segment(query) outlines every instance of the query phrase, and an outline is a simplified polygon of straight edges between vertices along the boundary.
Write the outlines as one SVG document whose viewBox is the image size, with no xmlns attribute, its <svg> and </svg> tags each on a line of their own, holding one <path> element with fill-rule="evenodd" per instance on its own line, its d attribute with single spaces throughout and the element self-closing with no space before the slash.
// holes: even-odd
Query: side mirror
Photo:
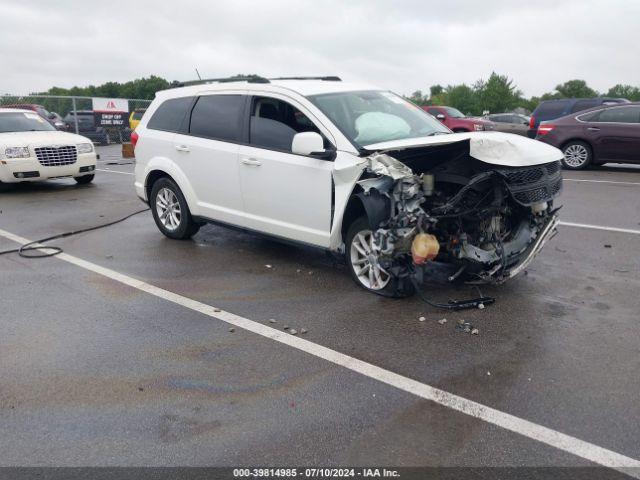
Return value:
<svg viewBox="0 0 640 480">
<path fill-rule="evenodd" d="M 302 132 L 297 134 L 293 137 L 292 144 L 292 153 L 307 156 L 312 154 L 323 153 L 325 152 L 323 139 L 321 135 L 316 132 Z"/>
<path fill-rule="evenodd" d="M 436 118 L 441 121 L 444 121 L 446 118 L 444 114 L 440 113 L 436 115 Z"/>
</svg>

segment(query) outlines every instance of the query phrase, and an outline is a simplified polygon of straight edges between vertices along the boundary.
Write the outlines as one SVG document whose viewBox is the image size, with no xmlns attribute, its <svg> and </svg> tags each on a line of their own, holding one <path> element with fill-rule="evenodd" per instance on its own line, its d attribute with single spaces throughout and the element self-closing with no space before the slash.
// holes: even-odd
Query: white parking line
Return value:
<svg viewBox="0 0 640 480">
<path fill-rule="evenodd" d="M 639 182 L 627 182 L 617 181 L 597 180 L 577 179 L 573 179 L 564 177 L 563 180 L 564 181 L 582 182 L 587 183 L 603 183 L 607 184 L 628 185 L 634 185 L 639 186 L 640 184 Z"/>
<path fill-rule="evenodd" d="M 614 232 L 627 233 L 633 234 L 640 235 L 640 230 L 629 229 L 613 227 L 604 226 L 588 224 L 577 223 L 560 221 L 559 224 L 560 225 L 572 227 L 590 229 L 608 231 Z"/>
<path fill-rule="evenodd" d="M 393 387 L 446 407 L 572 454 L 597 464 L 640 477 L 640 461 L 532 422 L 453 394 L 398 374 L 315 343 L 283 332 L 262 324 L 189 298 L 68 254 L 62 253 L 56 258 L 181 306 L 307 353 Z M 0 229 L 0 236 L 21 244 L 29 243 L 30 240 Z"/>
<path fill-rule="evenodd" d="M 100 169 L 96 168 L 96 172 L 97 171 L 112 173 L 130 175 L 136 175 L 132 172 L 124 172 L 115 170 L 105 169 Z"/>
</svg>

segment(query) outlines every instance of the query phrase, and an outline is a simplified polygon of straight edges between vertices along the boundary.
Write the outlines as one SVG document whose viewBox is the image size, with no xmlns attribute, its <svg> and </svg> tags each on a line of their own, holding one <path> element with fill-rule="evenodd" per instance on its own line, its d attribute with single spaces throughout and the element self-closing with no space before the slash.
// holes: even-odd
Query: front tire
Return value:
<svg viewBox="0 0 640 480">
<path fill-rule="evenodd" d="M 78 177 L 74 177 L 75 181 L 80 185 L 83 185 L 91 183 L 94 179 L 95 175 L 91 174 L 92 175 L 86 175 Z"/>
<path fill-rule="evenodd" d="M 346 244 L 345 259 L 352 277 L 359 286 L 370 292 L 389 297 L 403 297 L 413 294 L 412 286 L 401 288 L 397 278 L 379 263 L 379 250 L 376 244 L 367 218 L 363 216 L 355 220 L 348 229 L 346 237 Z"/>
<path fill-rule="evenodd" d="M 200 225 L 193 220 L 185 198 L 180 189 L 172 179 L 164 177 L 154 183 L 151 192 L 149 204 L 151 208 L 154 219 L 159 230 L 166 236 L 173 239 L 189 239 L 198 232 Z"/>
<path fill-rule="evenodd" d="M 593 163 L 593 153 L 591 148 L 587 143 L 580 141 L 572 141 L 563 146 L 562 150 L 564 155 L 562 161 L 563 167 L 570 170 L 578 170 L 585 169 Z"/>
</svg>

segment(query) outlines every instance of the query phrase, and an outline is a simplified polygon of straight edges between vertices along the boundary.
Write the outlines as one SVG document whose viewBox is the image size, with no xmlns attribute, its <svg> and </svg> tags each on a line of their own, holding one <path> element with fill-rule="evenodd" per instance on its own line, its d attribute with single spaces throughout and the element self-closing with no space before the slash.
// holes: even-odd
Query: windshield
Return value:
<svg viewBox="0 0 640 480">
<path fill-rule="evenodd" d="M 458 118 L 464 118 L 466 117 L 463 113 L 456 109 L 451 107 L 444 107 L 444 109 L 449 117 Z"/>
<path fill-rule="evenodd" d="M 308 97 L 323 113 L 329 117 L 345 136 L 353 143 L 359 147 L 387 141 L 428 136 L 450 132 L 445 126 L 418 107 L 399 96 L 387 91 L 361 91 L 357 92 L 346 92 L 316 95 Z"/>
<path fill-rule="evenodd" d="M 56 129 L 53 126 L 36 113 L 6 112 L 8 113 L 0 113 L 0 133 L 34 131 L 51 131 Z"/>
</svg>

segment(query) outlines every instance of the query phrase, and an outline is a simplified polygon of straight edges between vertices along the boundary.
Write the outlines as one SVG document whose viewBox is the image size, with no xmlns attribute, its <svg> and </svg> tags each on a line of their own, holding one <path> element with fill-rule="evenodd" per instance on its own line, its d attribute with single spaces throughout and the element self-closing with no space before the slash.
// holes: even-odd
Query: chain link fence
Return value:
<svg viewBox="0 0 640 480">
<path fill-rule="evenodd" d="M 122 143 L 130 141 L 131 133 L 150 104 L 152 100 L 136 99 L 110 99 L 79 96 L 25 95 L 7 95 L 0 95 L 0 108 L 18 108 L 32 110 L 41 116 L 57 129 L 86 136 L 94 142 L 103 145 L 114 143 Z M 94 110 L 96 103 L 110 105 L 123 105 L 116 111 L 111 112 Z"/>
</svg>

